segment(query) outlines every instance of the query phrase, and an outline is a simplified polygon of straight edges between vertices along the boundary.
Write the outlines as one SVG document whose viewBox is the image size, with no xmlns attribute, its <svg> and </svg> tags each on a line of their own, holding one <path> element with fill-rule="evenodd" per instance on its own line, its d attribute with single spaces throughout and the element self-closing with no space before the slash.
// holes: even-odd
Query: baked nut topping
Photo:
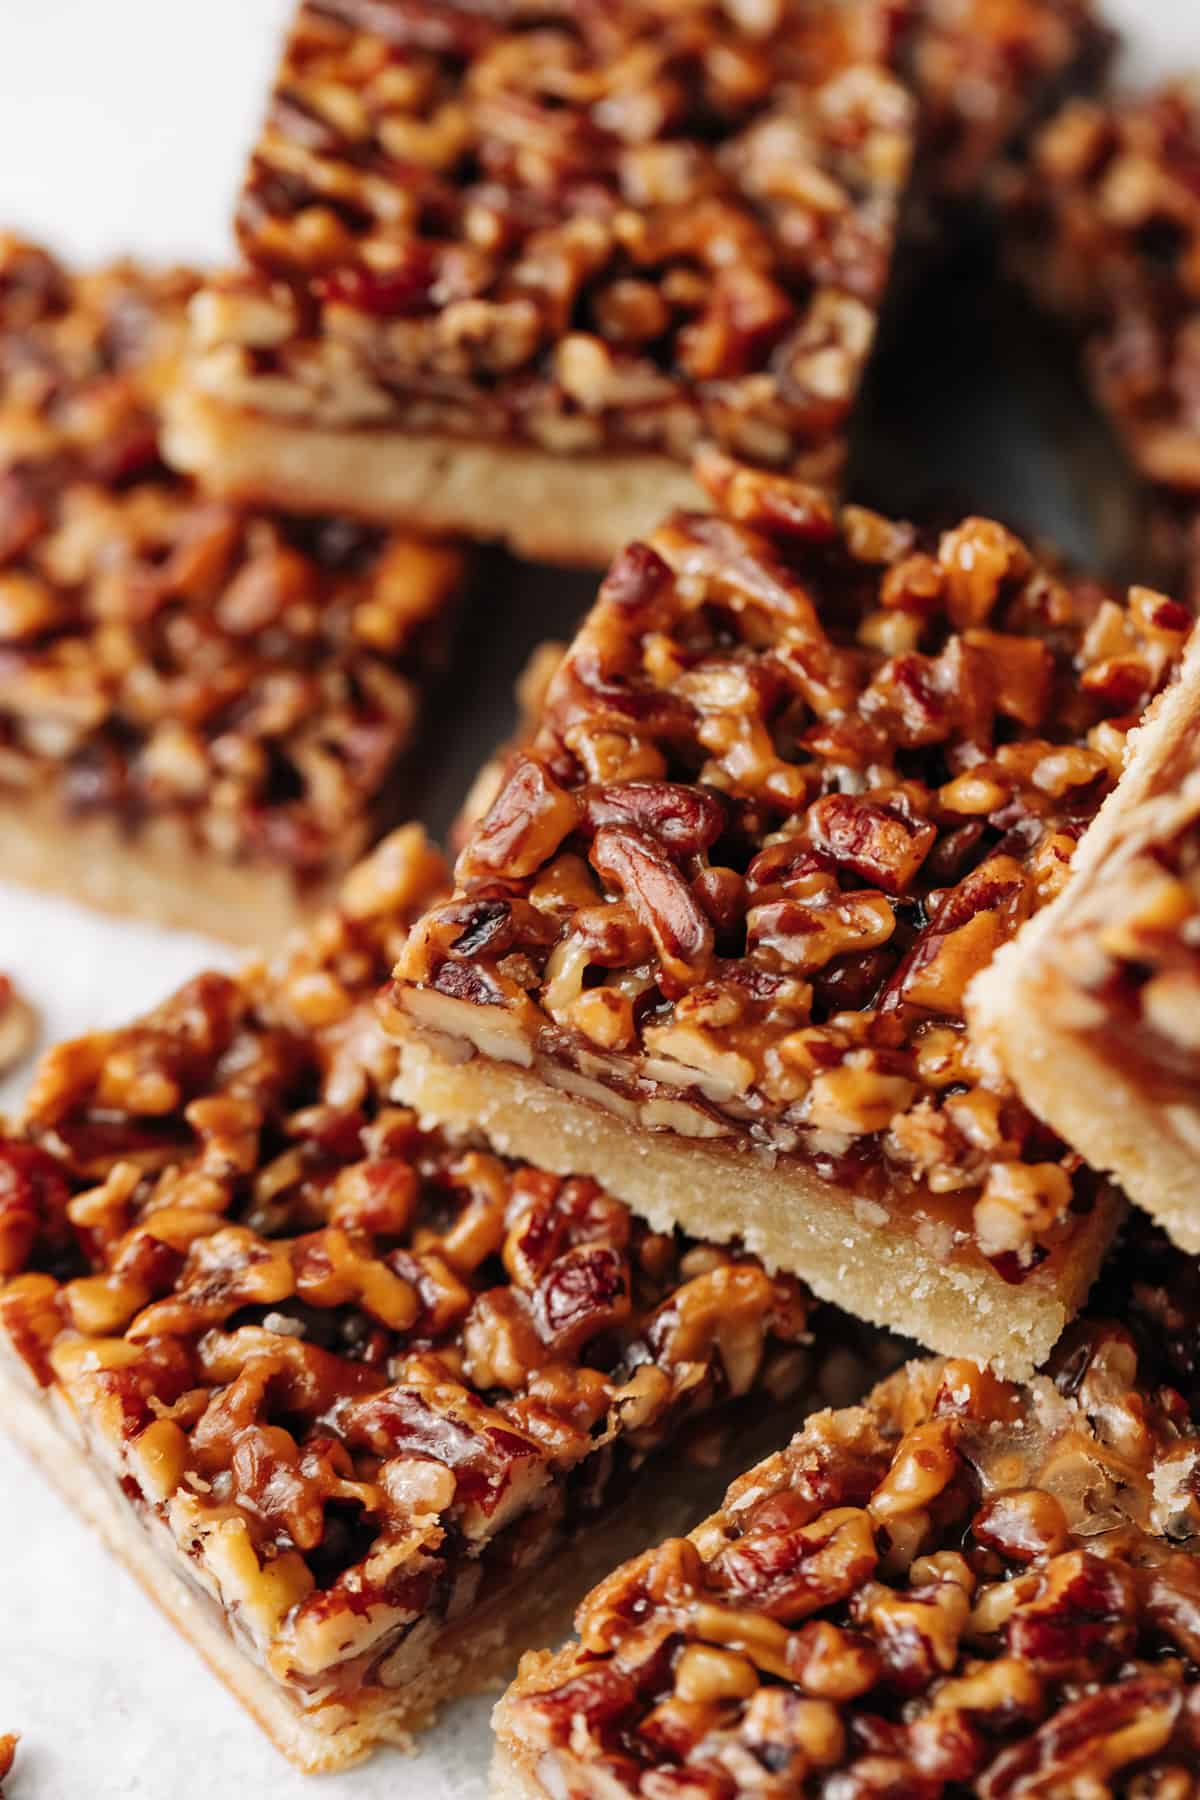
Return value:
<svg viewBox="0 0 1200 1800">
<path fill-rule="evenodd" d="M 183 270 L 155 275 L 127 265 L 73 277 L 38 248 L 0 237 L 0 794 L 26 812 L 50 803 L 64 823 L 105 817 L 124 830 L 169 818 L 192 845 L 218 862 L 275 866 L 305 884 L 342 873 L 383 828 L 387 783 L 414 734 L 422 678 L 438 660 L 461 559 L 447 548 L 327 519 L 274 516 L 215 501 L 166 470 L 159 457 L 158 406 L 199 278 Z"/>
<path fill-rule="evenodd" d="M 862 1408 L 816 1415 L 787 1448 L 733 1483 L 721 1508 L 687 1539 L 666 1542 L 628 1563 L 592 1592 L 577 1614 L 579 1645 L 527 1657 L 496 1719 L 513 1795 L 700 1800 L 920 1797 L 1112 1796 L 1191 1800 L 1200 1763 L 1200 1651 L 1194 1479 L 1200 1436 L 1177 1391 L 1151 1382 L 1123 1328 L 1093 1320 L 1072 1333 L 1048 1373 L 1021 1389 L 956 1360 L 915 1363 L 877 1388 Z"/>
<path fill-rule="evenodd" d="M 346 883 L 341 903 L 275 962 L 234 976 L 200 975 L 137 1024 L 61 1045 L 41 1061 L 19 1135 L 0 1143 L 0 1326 L 28 1375 L 67 1408 L 74 1427 L 163 1551 L 182 1559 L 231 1627 L 320 1729 L 350 1708 L 403 1711 L 406 1656 L 430 1656 L 433 1631 L 498 1598 L 620 1493 L 632 1466 L 701 1420 L 713 1431 L 724 1403 L 753 1393 L 778 1406 L 801 1387 L 810 1363 L 810 1300 L 798 1282 L 732 1250 L 652 1232 L 589 1179 L 564 1179 L 441 1136 L 388 1098 L 396 1055 L 374 1022 L 370 995 L 399 951 L 410 919 L 446 881 L 443 862 L 412 825 L 389 837 Z"/>
<path fill-rule="evenodd" d="M 1079 1227 L 1097 1188 L 1088 1170 L 1040 1125 L 976 1053 L 963 1028 L 964 991 L 1001 945 L 1063 886 L 1076 842 L 1119 771 L 1126 732 L 1175 665 L 1190 619 L 1180 606 L 1139 591 L 1124 605 L 1091 583 L 1061 579 L 1000 524 L 971 518 L 934 540 L 856 507 L 837 512 L 819 492 L 712 456 L 702 466 L 719 514 L 678 516 L 618 558 L 550 686 L 538 729 L 459 857 L 454 897 L 432 908 L 408 941 L 385 1007 L 392 1028 L 535 1071 L 553 1085 L 563 1070 L 586 1081 L 588 1098 L 642 1127 L 764 1151 L 772 1168 L 801 1167 L 889 1215 L 937 1228 L 944 1255 L 980 1254 L 1018 1284 Z"/>
<path fill-rule="evenodd" d="M 913 106 L 892 72 L 894 10 L 876 0 L 780 0 L 761 9 L 629 0 L 608 7 L 446 4 L 437 11 L 403 0 L 370 7 L 340 0 L 299 7 L 238 210 L 239 239 L 252 271 L 212 283 L 194 306 L 198 386 L 258 410 L 335 428 L 401 423 L 406 431 L 534 444 L 558 455 L 631 448 L 685 460 L 708 437 L 753 460 L 831 473 L 874 330 L 910 160 Z"/>
</svg>

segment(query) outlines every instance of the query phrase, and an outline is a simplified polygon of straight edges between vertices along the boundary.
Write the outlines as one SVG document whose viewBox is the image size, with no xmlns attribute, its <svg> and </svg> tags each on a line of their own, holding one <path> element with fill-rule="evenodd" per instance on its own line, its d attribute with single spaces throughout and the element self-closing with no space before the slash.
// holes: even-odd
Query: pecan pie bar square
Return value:
<svg viewBox="0 0 1200 1800">
<path fill-rule="evenodd" d="M 734 1482 L 719 1510 L 688 1537 L 662 1543 L 618 1570 L 591 1593 L 578 1612 L 579 1644 L 523 1658 L 519 1678 L 496 1711 L 495 1800 L 852 1800 L 1015 1800 L 1037 1796 L 1191 1800 L 1200 1763 L 1200 1565 L 1195 1484 L 1200 1435 L 1178 1392 L 1149 1382 L 1126 1332 L 1099 1321 L 1075 1332 L 1048 1374 L 1015 1388 L 963 1361 L 915 1363 L 880 1386 L 862 1407 L 815 1416 L 787 1448 Z"/>
<path fill-rule="evenodd" d="M 699 503 L 689 461 L 700 439 L 819 478 L 835 476 L 886 282 L 913 143 L 913 102 L 891 67 L 898 9 L 885 0 L 771 0 L 763 7 L 625 0 L 613 5 L 409 0 L 324 0 L 300 5 L 237 213 L 246 270 L 210 283 L 194 308 L 196 359 L 172 420 L 172 456 L 223 488 L 503 539 L 536 557 L 600 563 L 672 505 Z"/>
<path fill-rule="evenodd" d="M 35 246 L 0 236 L 0 874 L 114 909 L 133 911 L 244 943 L 270 942 L 300 916 L 330 899 L 342 874 L 397 817 L 395 785 L 415 733 L 422 693 L 442 661 L 462 560 L 452 549 L 340 520 L 281 517 L 213 499 L 161 463 L 158 413 L 198 277 L 121 266 L 75 277 Z"/>
<path fill-rule="evenodd" d="M 980 1039 L 993 1046 L 1026 1101 L 1098 1169 L 1108 1172 L 1188 1250 L 1200 1251 L 1200 767 L 1200 641 L 1192 641 L 1180 676 L 1131 739 L 1127 770 L 1080 846 L 1072 877 L 1063 894 L 1006 949 L 977 983 L 971 995 L 971 1023 Z"/>
<path fill-rule="evenodd" d="M 392 835 L 347 880 L 340 903 L 275 963 L 232 977 L 202 974 L 137 1024 L 62 1045 L 42 1062 L 19 1132 L 0 1143 L 0 1408 L 6 1423 L 290 1757 L 308 1770 L 342 1766 L 381 1741 L 404 1741 L 446 1700 L 511 1674 L 519 1651 L 560 1629 L 559 1613 L 647 1532 L 685 1528 L 703 1511 L 693 1465 L 677 1483 L 636 1474 L 655 1451 L 716 1455 L 725 1429 L 777 1443 L 810 1390 L 854 1397 L 893 1360 L 883 1344 L 742 1252 L 653 1230 L 595 1183 L 503 1159 L 477 1137 L 450 1141 L 389 1098 L 396 1053 L 376 1024 L 372 998 L 416 913 L 448 873 L 415 826 Z"/>
<path fill-rule="evenodd" d="M 1045 1356 L 1088 1289 L 1119 1209 L 1119 1198 L 1029 1112 L 978 1055 L 963 1026 L 963 993 L 999 946 L 1062 887 L 1076 841 L 1120 772 L 1126 732 L 1175 664 L 1189 623 L 1182 609 L 1142 589 L 1124 605 L 1091 582 L 1063 580 L 998 523 L 971 518 L 934 540 L 854 506 L 837 512 L 819 492 L 711 456 L 700 465 L 718 510 L 677 516 L 619 556 L 548 690 L 539 728 L 461 853 L 454 898 L 433 907 L 408 941 L 384 1005 L 389 1027 L 406 1045 L 401 1092 L 441 1123 L 481 1122 L 510 1153 L 597 1178 L 655 1224 L 743 1241 L 772 1266 L 794 1269 L 822 1295 L 930 1345 L 1027 1373 Z"/>
<path fill-rule="evenodd" d="M 600 564 L 669 509 L 699 499 L 687 465 L 700 442 L 805 478 L 834 480 L 898 246 L 902 205 L 911 223 L 965 193 L 1052 96 L 1091 82 L 1111 44 L 1087 0 L 772 0 L 753 6 L 710 0 L 618 0 L 615 4 L 327 0 L 300 5 L 237 212 L 244 268 L 210 282 L 195 308 L 191 368 L 174 404 L 169 442 L 175 460 L 229 491 L 506 540 L 525 555 Z"/>
<path fill-rule="evenodd" d="M 1108 101 L 1075 99 L 1042 128 L 1023 167 L 1003 170 L 999 180 L 1008 215 L 1011 262 L 1038 300 L 1080 332 L 1091 386 L 1140 472 L 1155 489 L 1163 549 L 1187 569 L 1194 596 L 1200 600 L 1200 412 L 1196 371 L 1200 363 L 1200 80 L 1175 82 L 1155 92 Z"/>
</svg>

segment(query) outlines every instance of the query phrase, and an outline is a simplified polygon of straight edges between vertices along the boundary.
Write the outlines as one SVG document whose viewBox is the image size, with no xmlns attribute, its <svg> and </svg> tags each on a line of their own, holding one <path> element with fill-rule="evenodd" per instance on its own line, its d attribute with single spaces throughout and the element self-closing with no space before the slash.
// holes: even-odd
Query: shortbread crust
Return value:
<svg viewBox="0 0 1200 1800">
<path fill-rule="evenodd" d="M 702 493 L 687 467 L 662 456 L 611 455 L 577 458 L 522 445 L 477 444 L 428 435 L 302 427 L 223 403 L 217 395 L 182 390 L 172 399 L 165 438 L 167 453 L 178 467 L 201 471 L 206 488 L 248 503 L 264 502 L 306 510 L 331 506 L 331 496 L 342 496 L 356 516 L 381 521 L 420 521 L 422 530 L 462 534 L 486 541 L 503 541 L 519 556 L 567 565 L 598 566 L 623 542 L 646 533 L 667 510 L 702 503 Z"/>
<path fill-rule="evenodd" d="M 1002 1279 L 983 1257 L 962 1251 L 946 1218 L 912 1219 L 815 1177 L 805 1165 L 773 1154 L 640 1129 L 602 1102 L 563 1091 L 572 1075 L 549 1065 L 534 1073 L 475 1057 L 465 1062 L 444 1058 L 430 1039 L 415 1037 L 404 1045 L 399 1091 L 426 1116 L 454 1129 L 480 1128 L 507 1153 L 562 1172 L 589 1172 L 616 1193 L 637 1194 L 639 1211 L 660 1230 L 702 1231 L 717 1240 L 741 1240 L 770 1267 L 802 1270 L 806 1286 L 857 1316 L 943 1350 L 946 1346 L 1022 1378 L 1043 1362 L 1069 1321 L 1082 1306 L 1126 1207 L 1118 1191 L 1103 1185 L 1097 1193 L 1087 1225 L 1017 1287 Z"/>
</svg>

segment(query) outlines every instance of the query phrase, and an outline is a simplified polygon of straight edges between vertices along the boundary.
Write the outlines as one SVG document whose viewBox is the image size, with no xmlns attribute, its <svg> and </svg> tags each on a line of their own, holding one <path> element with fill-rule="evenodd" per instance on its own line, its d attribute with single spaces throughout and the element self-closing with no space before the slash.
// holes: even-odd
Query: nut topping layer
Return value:
<svg viewBox="0 0 1200 1800">
<path fill-rule="evenodd" d="M 687 459 L 703 437 L 757 461 L 833 473 L 885 286 L 912 146 L 913 103 L 888 66 L 902 9 L 878 0 L 772 0 L 766 7 L 628 0 L 595 8 L 563 0 L 532 7 L 510 0 L 491 6 L 326 0 L 300 6 L 238 212 L 240 243 L 255 273 L 212 283 L 195 309 L 199 385 L 226 400 L 313 424 L 377 426 L 534 444 L 566 454 L 622 447 Z"/>
<path fill-rule="evenodd" d="M 445 868 L 414 826 L 386 840 L 347 882 L 341 904 L 272 968 L 198 977 L 136 1025 L 63 1044 L 42 1061 L 20 1136 L 0 1144 L 0 1325 L 33 1377 L 65 1398 L 96 1454 L 163 1543 L 170 1540 L 280 1680 L 309 1691 L 308 1705 L 388 1682 L 387 1659 L 416 1621 L 453 1619 L 549 1554 L 569 1528 L 618 1492 L 621 1474 L 690 1421 L 751 1390 L 781 1401 L 805 1375 L 809 1300 L 800 1285 L 735 1252 L 650 1232 L 590 1180 L 562 1180 L 421 1130 L 413 1113 L 388 1103 L 395 1056 L 374 1022 L 369 996 L 401 946 L 409 918 L 444 883 Z"/>
<path fill-rule="evenodd" d="M 1094 1323 L 1074 1329 L 1049 1373 L 1022 1390 L 958 1361 L 917 1363 L 882 1385 L 863 1408 L 815 1416 L 789 1447 L 732 1484 L 722 1508 L 685 1540 L 669 1541 L 627 1564 L 591 1593 L 577 1615 L 580 1644 L 553 1657 L 529 1656 L 498 1717 L 501 1740 L 537 1792 L 660 1800 L 803 1800 L 932 1800 L 968 1792 L 987 1800 L 1123 1795 L 1146 1800 L 1193 1800 L 1200 1760 L 1199 1512 L 1194 1488 L 1200 1438 L 1177 1392 L 1151 1385 L 1123 1328 Z"/>
<path fill-rule="evenodd" d="M 274 517 L 215 502 L 169 474 L 158 457 L 158 400 L 198 278 L 183 271 L 153 276 L 126 265 L 73 278 L 41 250 L 10 237 L 0 242 L 0 794 L 34 803 L 49 796 L 73 816 L 105 815 L 128 825 L 166 816 L 181 823 L 198 847 L 225 861 L 260 860 L 309 876 L 340 872 L 377 835 L 387 782 L 414 733 L 419 676 L 436 657 L 461 564 L 455 552 L 335 521 Z"/>
<path fill-rule="evenodd" d="M 972 1242 L 1016 1281 L 1071 1232 L 1093 1189 L 1087 1172 L 978 1064 L 962 1028 L 963 991 L 1000 944 L 1062 887 L 1075 843 L 1120 769 L 1126 732 L 1173 666 L 1190 622 L 1183 607 L 1141 588 L 1123 605 L 1091 584 L 1062 580 L 998 523 L 970 518 L 934 542 L 857 507 L 835 514 L 818 492 L 711 456 L 702 465 L 720 514 L 678 517 L 619 557 L 549 689 L 540 728 L 460 856 L 454 898 L 433 908 L 407 944 L 390 997 L 400 1023 L 471 1041 L 488 1056 L 580 1073 L 594 1096 L 648 1126 L 760 1145 L 852 1188 L 856 1197 L 950 1225 L 949 1249 Z"/>
</svg>

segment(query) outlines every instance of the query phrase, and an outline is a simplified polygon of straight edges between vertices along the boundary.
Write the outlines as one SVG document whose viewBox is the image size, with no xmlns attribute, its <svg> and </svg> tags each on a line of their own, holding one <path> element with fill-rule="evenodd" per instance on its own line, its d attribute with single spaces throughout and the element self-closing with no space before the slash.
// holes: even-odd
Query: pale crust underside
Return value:
<svg viewBox="0 0 1200 1800">
<path fill-rule="evenodd" d="M 1075 856 L 1070 883 L 1056 901 L 1030 922 L 973 983 L 969 993 L 970 1029 L 996 1056 L 1027 1104 L 1095 1168 L 1114 1175 L 1132 1200 L 1158 1220 L 1182 1249 L 1200 1254 L 1200 1104 L 1160 1104 L 1138 1082 L 1121 1052 L 1121 1023 L 1070 980 L 1064 947 L 1078 927 L 1076 915 L 1110 873 L 1113 860 L 1126 844 L 1137 849 L 1136 822 L 1139 809 L 1153 795 L 1161 768 L 1200 722 L 1200 643 L 1190 650 L 1181 675 L 1130 738 L 1128 769 L 1101 809 Z"/>
<path fill-rule="evenodd" d="M 387 429 L 324 429 L 224 405 L 208 396 L 182 390 L 171 402 L 165 435 L 166 455 L 175 466 L 200 477 L 211 490 L 240 499 L 298 510 L 343 513 L 422 530 L 506 543 L 516 553 L 533 559 L 602 567 L 627 543 L 646 535 L 675 509 L 707 507 L 707 500 L 686 465 L 654 453 L 560 454 L 520 444 L 500 445 Z"/>
<path fill-rule="evenodd" d="M 1122 1215 L 1122 1202 L 1106 1191 L 1069 1245 L 1054 1253 L 1020 1285 L 1007 1284 L 984 1258 L 966 1259 L 906 1228 L 908 1222 L 780 1157 L 774 1166 L 750 1149 L 638 1128 L 589 1100 L 556 1090 L 525 1069 L 476 1057 L 455 1064 L 401 1023 L 404 1040 L 398 1094 L 427 1118 L 455 1130 L 482 1129 L 498 1150 L 561 1173 L 590 1174 L 660 1231 L 678 1226 L 699 1237 L 740 1240 L 770 1267 L 792 1270 L 820 1297 L 942 1352 L 992 1363 L 1006 1378 L 1025 1379 L 1044 1361 L 1064 1327 L 1081 1307 Z"/>
<path fill-rule="evenodd" d="M 165 926 L 196 931 L 249 949 L 274 943 L 334 896 L 336 879 L 299 888 L 285 869 L 261 863 L 230 864 L 197 848 L 174 820 L 147 820 L 128 833 L 109 817 L 68 818 L 54 802 L 25 797 L 0 802 L 0 877 L 112 913 L 143 918 Z"/>
<path fill-rule="evenodd" d="M 288 1694 L 231 1635 L 216 1602 L 174 1567 L 174 1545 L 149 1536 L 113 1484 L 81 1446 L 79 1426 L 58 1389 L 38 1393 L 10 1353 L 0 1348 L 0 1417 L 6 1430 L 196 1650 L 284 1755 L 307 1774 L 333 1771 L 355 1763 L 385 1743 L 404 1749 L 455 1699 L 498 1689 L 511 1679 L 522 1651 L 566 1635 L 575 1606 L 599 1580 L 650 1543 L 685 1532 L 718 1501 L 732 1476 L 784 1442 L 812 1407 L 850 1402 L 879 1372 L 879 1363 L 844 1355 L 814 1360 L 802 1395 L 769 1409 L 765 1418 L 728 1433 L 723 1455 L 704 1467 L 689 1461 L 673 1478 L 669 1453 L 654 1462 L 652 1478 L 635 1481 L 626 1501 L 588 1526 L 527 1578 L 447 1627 L 414 1628 L 400 1681 L 382 1699 L 366 1700 L 357 1713 L 351 1701 L 329 1711 L 325 1727 L 304 1715 Z"/>
</svg>

